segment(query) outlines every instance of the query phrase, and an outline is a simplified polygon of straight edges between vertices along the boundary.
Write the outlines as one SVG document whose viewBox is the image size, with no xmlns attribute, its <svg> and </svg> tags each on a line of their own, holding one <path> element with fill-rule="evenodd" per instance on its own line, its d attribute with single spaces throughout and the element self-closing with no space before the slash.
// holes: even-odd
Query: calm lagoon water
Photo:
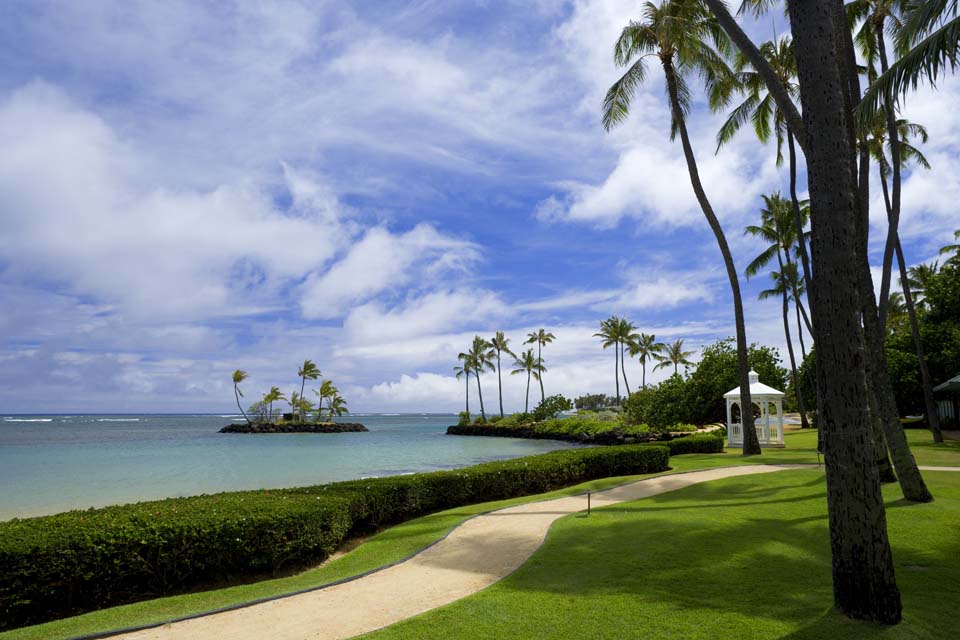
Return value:
<svg viewBox="0 0 960 640">
<path fill-rule="evenodd" d="M 300 486 L 343 480 L 461 467 L 486 461 L 536 454 L 571 446 L 561 442 L 446 436 L 445 429 L 457 419 L 453 414 L 353 414 L 343 420 L 366 424 L 370 433 L 320 434 L 219 434 L 218 429 L 232 421 L 243 420 L 234 415 L 150 415 L 0 415 L 0 520 L 110 504 L 232 490 Z"/>
</svg>

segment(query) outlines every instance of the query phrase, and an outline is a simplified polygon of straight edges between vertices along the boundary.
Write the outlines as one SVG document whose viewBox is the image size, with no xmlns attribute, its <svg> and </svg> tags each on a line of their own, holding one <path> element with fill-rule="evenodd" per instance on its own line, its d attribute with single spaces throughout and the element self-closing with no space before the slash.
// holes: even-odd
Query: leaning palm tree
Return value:
<svg viewBox="0 0 960 640">
<path fill-rule="evenodd" d="M 320 370 L 312 361 L 308 359 L 303 364 L 298 371 L 298 376 L 301 377 L 301 388 L 299 397 L 303 399 L 305 381 L 308 379 L 315 380 L 319 378 L 321 374 Z M 297 412 L 298 419 L 302 420 L 304 417 L 302 410 Z"/>
<path fill-rule="evenodd" d="M 465 354 L 461 353 L 460 356 L 460 360 L 463 361 L 463 365 L 454 366 L 453 370 L 457 379 L 465 378 L 465 411 L 469 416 L 469 381 L 471 373 L 471 369 Z"/>
<path fill-rule="evenodd" d="M 747 266 L 746 273 L 748 279 L 759 272 L 775 256 L 780 270 L 773 272 L 776 285 L 774 289 L 761 292 L 760 299 L 765 299 L 773 295 L 779 295 L 782 299 L 782 313 L 786 342 L 790 360 L 793 384 L 796 394 L 802 428 L 809 428 L 804 397 L 798 384 L 799 380 L 791 333 L 789 326 L 789 301 L 792 296 L 800 309 L 800 301 L 796 298 L 799 294 L 797 287 L 798 281 L 796 266 L 789 258 L 796 241 L 796 228 L 792 221 L 792 208 L 789 202 L 781 198 L 778 192 L 769 196 L 763 195 L 765 206 L 761 211 L 761 225 L 750 225 L 746 227 L 745 234 L 762 238 L 771 244 Z M 798 331 L 802 332 L 802 327 L 798 327 Z"/>
<path fill-rule="evenodd" d="M 537 363 L 542 365 L 542 347 L 547 344 L 551 343 L 556 339 L 555 335 L 541 328 L 538 331 L 529 333 L 527 339 L 523 344 L 537 344 Z M 540 384 L 541 392 L 541 402 L 545 401 L 545 395 L 542 378 L 542 374 L 536 378 Z M 546 368 L 541 368 L 541 373 L 545 372 Z"/>
<path fill-rule="evenodd" d="M 527 377 L 525 403 L 524 413 L 529 413 L 529 399 L 530 381 L 531 377 L 537 380 L 541 378 L 541 373 L 547 371 L 542 362 L 534 353 L 532 347 L 526 351 L 515 357 L 514 368 L 511 372 L 511 375 L 526 373 Z"/>
<path fill-rule="evenodd" d="M 313 390 L 314 394 L 318 396 L 317 409 L 317 421 L 321 423 L 323 416 L 323 404 L 324 400 L 328 400 L 337 394 L 338 392 L 337 388 L 333 385 L 332 380 L 323 380 L 319 390 Z"/>
<path fill-rule="evenodd" d="M 614 351 L 615 357 L 615 368 L 614 366 L 616 396 L 618 406 L 621 402 L 619 383 L 620 333 L 620 318 L 617 316 L 613 316 L 600 322 L 600 331 L 594 334 L 594 337 L 601 337 L 603 350 L 609 347 L 615 347 Z"/>
<path fill-rule="evenodd" d="M 272 410 L 273 402 L 278 401 L 286 401 L 286 397 L 282 393 L 277 386 L 272 386 L 269 392 L 264 397 L 264 402 L 268 404 L 269 410 L 268 412 L 269 418 L 272 422 L 273 417 Z"/>
<path fill-rule="evenodd" d="M 620 318 L 618 327 L 618 331 L 620 358 L 620 365 L 628 398 L 631 393 L 625 369 L 625 353 L 629 345 L 636 341 L 640 337 L 636 332 L 636 325 L 624 318 Z"/>
<path fill-rule="evenodd" d="M 660 363 L 655 366 L 654 370 L 668 367 L 674 365 L 674 373 L 677 374 L 679 365 L 689 365 L 693 364 L 688 358 L 694 354 L 694 351 L 683 351 L 684 339 L 678 339 L 665 347 L 665 352 Z M 743 406 L 751 406 L 746 404 Z"/>
<path fill-rule="evenodd" d="M 679 134 L 693 190 L 720 249 L 730 283 L 735 317 L 742 406 L 752 407 L 749 389 L 749 367 L 744 315 L 737 270 L 721 225 L 704 191 L 686 126 L 686 116 L 690 107 L 690 90 L 686 78 L 694 72 L 704 80 L 712 105 L 722 104 L 721 87 L 731 73 L 723 58 L 730 45 L 715 19 L 699 1 L 667 0 L 658 6 L 649 2 L 644 4 L 644 21 L 630 23 L 623 31 L 615 46 L 614 58 L 617 65 L 629 69 L 608 89 L 603 106 L 603 125 L 608 130 L 626 118 L 634 91 L 646 78 L 646 59 L 653 56 L 660 61 L 665 75 L 671 112 L 671 140 Z M 761 454 L 761 450 L 754 427 L 752 411 L 743 411 L 743 455 Z"/>
<path fill-rule="evenodd" d="M 487 370 L 494 371 L 493 360 L 495 353 L 491 344 L 487 341 L 479 336 L 475 336 L 468 354 L 470 361 L 471 369 L 474 374 L 476 379 L 481 410 L 481 417 L 484 422 L 486 419 L 481 387 L 480 374 Z"/>
<path fill-rule="evenodd" d="M 502 393 L 501 362 L 501 354 L 505 353 L 515 358 L 517 356 L 509 348 L 510 339 L 505 337 L 503 331 L 497 331 L 495 335 L 490 342 L 496 352 L 496 366 L 498 381 L 498 389 L 500 413 L 501 419 L 504 415 Z"/>
<path fill-rule="evenodd" d="M 662 352 L 665 348 L 665 344 L 657 342 L 654 334 L 646 334 L 644 333 L 629 344 L 629 355 L 632 357 L 638 357 L 642 367 L 642 387 L 646 387 L 645 377 L 646 375 L 646 366 L 648 361 L 658 361 L 662 360 Z"/>
<path fill-rule="evenodd" d="M 244 395 L 240 390 L 238 385 L 248 378 L 247 372 L 238 369 L 233 372 L 232 377 L 236 400 L 238 408 L 248 424 L 251 422 L 244 411 L 239 400 Z"/>
<path fill-rule="evenodd" d="M 339 394 L 335 394 L 329 401 L 328 408 L 330 412 L 331 416 L 341 416 L 347 413 L 349 413 L 346 402 Z"/>
</svg>

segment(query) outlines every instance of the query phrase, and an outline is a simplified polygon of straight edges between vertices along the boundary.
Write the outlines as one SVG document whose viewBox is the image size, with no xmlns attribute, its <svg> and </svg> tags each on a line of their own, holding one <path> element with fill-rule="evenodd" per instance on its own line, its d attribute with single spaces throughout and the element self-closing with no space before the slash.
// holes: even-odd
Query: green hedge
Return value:
<svg viewBox="0 0 960 640">
<path fill-rule="evenodd" d="M 670 456 L 697 453 L 721 453 L 724 451 L 725 441 L 723 437 L 705 433 L 681 437 L 673 439 L 664 443 L 669 447 Z"/>
<path fill-rule="evenodd" d="M 348 537 L 435 511 L 482 502 L 540 493 L 598 478 L 658 472 L 668 469 L 669 450 L 662 446 L 639 445 L 610 448 L 576 449 L 446 471 L 346 482 L 302 488 L 224 493 L 118 506 L 0 523 L 0 629 L 7 629 L 164 594 L 178 592 L 245 575 L 263 574 L 324 559 Z"/>
</svg>

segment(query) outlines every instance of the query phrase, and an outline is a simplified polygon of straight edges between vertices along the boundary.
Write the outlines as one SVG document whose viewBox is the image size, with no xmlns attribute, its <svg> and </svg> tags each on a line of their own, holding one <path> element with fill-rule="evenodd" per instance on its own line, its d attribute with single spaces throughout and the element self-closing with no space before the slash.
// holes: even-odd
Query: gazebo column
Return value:
<svg viewBox="0 0 960 640">
<path fill-rule="evenodd" d="M 732 413 L 731 407 L 732 403 L 730 398 L 726 398 L 726 418 L 728 438 L 728 447 L 733 445 Z"/>
<path fill-rule="evenodd" d="M 784 443 L 784 430 L 783 413 L 782 402 L 779 398 L 776 402 L 776 408 L 778 413 L 777 436 L 777 443 L 783 445 Z"/>
</svg>

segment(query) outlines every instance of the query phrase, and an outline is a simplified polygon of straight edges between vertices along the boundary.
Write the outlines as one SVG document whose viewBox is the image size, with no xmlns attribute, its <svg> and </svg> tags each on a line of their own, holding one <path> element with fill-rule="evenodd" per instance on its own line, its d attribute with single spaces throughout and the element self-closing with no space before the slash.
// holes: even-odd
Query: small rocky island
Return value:
<svg viewBox="0 0 960 640">
<path fill-rule="evenodd" d="M 254 434 L 297 433 L 331 433 L 364 432 L 370 431 L 363 424 L 355 423 L 325 422 L 317 423 L 294 422 L 268 423 L 240 423 L 227 425 L 221 429 L 219 433 L 245 433 Z"/>
</svg>

